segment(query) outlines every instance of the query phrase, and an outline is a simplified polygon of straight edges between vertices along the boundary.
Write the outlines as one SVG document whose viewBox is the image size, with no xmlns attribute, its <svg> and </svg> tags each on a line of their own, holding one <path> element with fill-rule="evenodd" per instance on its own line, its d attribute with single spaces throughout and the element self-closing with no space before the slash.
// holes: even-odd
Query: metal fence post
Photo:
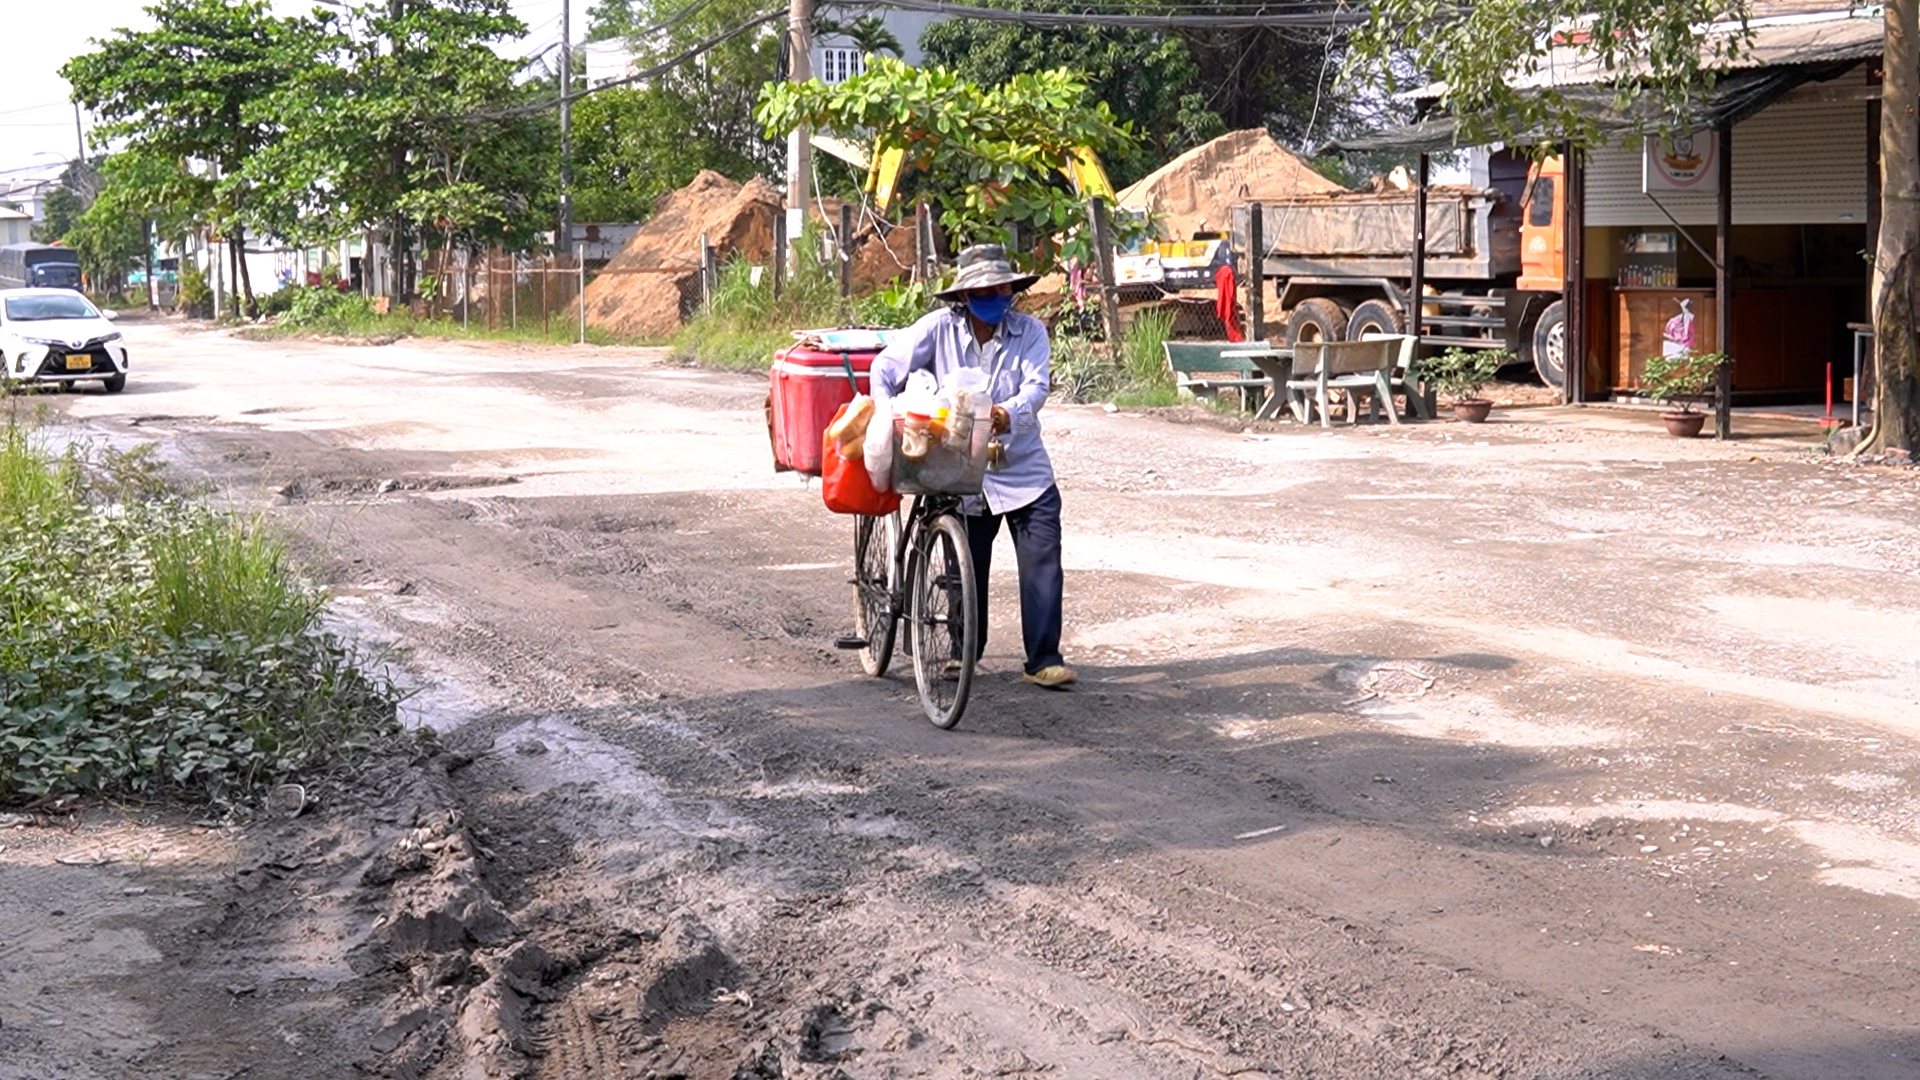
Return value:
<svg viewBox="0 0 1920 1080">
<path fill-rule="evenodd" d="M 577 278 L 577 297 L 576 302 L 579 313 L 579 345 L 586 345 L 587 314 L 585 300 L 584 256 L 576 246 L 575 255 Z"/>
<path fill-rule="evenodd" d="M 782 211 L 777 211 L 774 224 L 774 235 L 771 257 L 772 285 L 773 297 L 777 300 L 781 298 L 784 288 L 785 264 L 787 255 L 786 214 Z"/>
<path fill-rule="evenodd" d="M 1249 203 L 1247 265 L 1244 277 L 1248 288 L 1248 337 L 1251 343 L 1265 343 L 1264 313 L 1264 261 L 1265 251 L 1264 228 L 1264 209 L 1260 202 Z"/>
<path fill-rule="evenodd" d="M 702 232 L 699 237 L 699 260 L 702 309 L 708 310 L 712 307 L 715 284 L 715 252 L 707 233 Z"/>
<path fill-rule="evenodd" d="M 840 234 L 838 238 L 840 297 L 845 298 L 852 296 L 852 244 L 853 210 L 852 205 L 843 203 L 840 209 Z"/>
</svg>

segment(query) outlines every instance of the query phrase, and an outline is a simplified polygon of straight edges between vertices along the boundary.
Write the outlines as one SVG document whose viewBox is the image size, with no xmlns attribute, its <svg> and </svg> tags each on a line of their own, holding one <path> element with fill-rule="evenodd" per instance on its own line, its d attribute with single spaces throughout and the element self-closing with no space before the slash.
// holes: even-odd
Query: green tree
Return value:
<svg viewBox="0 0 1920 1080">
<path fill-rule="evenodd" d="M 844 22 L 823 14 L 816 14 L 813 27 L 816 38 L 831 36 L 845 37 L 864 55 L 889 55 L 899 59 L 904 55 L 901 43 L 879 16 L 869 14 Z"/>
<path fill-rule="evenodd" d="M 1031 27 L 1009 22 L 955 19 L 932 25 L 921 38 L 928 64 L 948 68 L 961 78 L 985 86 L 1001 86 L 1016 76 L 1062 67 L 1083 77 L 1093 98 L 1107 105 L 1118 122 L 1129 124 L 1141 136 L 1135 147 L 1103 158 L 1114 184 L 1125 186 L 1181 152 L 1227 130 L 1221 117 L 1208 106 L 1198 88 L 1200 72 L 1182 39 L 1159 31 L 1101 27 Z M 1043 0 L 1025 7 L 1066 10 L 1065 0 Z"/>
<path fill-rule="evenodd" d="M 1344 34 L 1262 29 L 1124 28 L 1094 26 L 1027 26 L 1010 22 L 956 19 L 932 25 L 921 39 L 928 63 L 945 66 L 982 85 L 997 85 L 1014 74 L 1062 66 L 1083 73 L 1096 97 L 1143 136 L 1135 153 L 1107 163 L 1115 183 L 1123 187 L 1183 151 L 1228 131 L 1263 126 L 1279 141 L 1305 150 L 1333 135 L 1368 123 L 1379 105 L 1368 95 L 1338 89 L 1332 80 L 1345 47 Z M 993 6 L 1043 11 L 1073 11 L 1072 0 L 993 0 Z M 1139 14 L 1195 10 L 1183 0 L 1142 0 Z"/>
<path fill-rule="evenodd" d="M 784 144 L 766 138 L 752 116 L 761 86 L 778 77 L 781 43 L 777 34 L 749 33 L 729 38 L 654 77 L 629 87 L 605 90 L 575 102 L 573 118 L 575 216 L 582 220 L 643 220 L 660 195 L 686 184 L 700 169 L 710 169 L 736 180 L 779 174 L 784 166 Z M 749 0 L 605 0 L 589 11 L 589 41 L 625 40 L 641 68 L 655 67 L 762 14 L 764 6 Z"/>
<path fill-rule="evenodd" d="M 378 0 L 338 10 L 316 10 L 310 24 L 316 59 L 275 93 L 267 108 L 286 134 L 248 163 L 250 182 L 274 193 L 275 232 L 300 241 L 378 224 L 384 226 L 396 295 L 406 299 L 416 292 L 418 249 L 500 240 L 519 246 L 551 215 L 554 190 L 547 163 L 554 143 L 549 113 L 527 99 L 542 89 L 515 85 L 516 64 L 490 47 L 520 37 L 526 30 L 503 0 Z"/>
<path fill-rule="evenodd" d="M 842 132 L 871 132 L 880 150 L 903 149 L 907 167 L 927 178 L 928 191 L 954 244 L 1006 239 L 1010 225 L 1057 241 L 1059 257 L 1086 257 L 1085 202 L 1070 189 L 1060 170 L 1070 152 L 1083 147 L 1108 160 L 1133 149 L 1135 138 L 1103 102 L 1092 101 L 1088 86 L 1073 71 L 1057 70 L 1015 75 L 1002 85 L 986 89 L 942 68 L 916 68 L 886 57 L 872 57 L 866 72 L 833 87 L 820 82 L 767 84 L 757 115 L 770 134 L 783 133 L 800 124 Z"/>
<path fill-rule="evenodd" d="M 303 21 L 274 17 L 264 0 L 161 0 L 145 9 L 156 25 L 150 30 L 118 29 L 107 39 L 95 39 L 96 50 L 70 59 L 60 71 L 73 87 L 74 98 L 102 121 L 93 134 L 98 143 L 122 140 L 132 152 L 165 160 L 196 160 L 213 166 L 211 221 L 242 249 L 256 210 L 243 166 L 281 133 L 263 104 L 312 62 L 311 41 Z M 242 258 L 240 280 L 245 307 L 256 310 L 249 278 Z"/>
</svg>

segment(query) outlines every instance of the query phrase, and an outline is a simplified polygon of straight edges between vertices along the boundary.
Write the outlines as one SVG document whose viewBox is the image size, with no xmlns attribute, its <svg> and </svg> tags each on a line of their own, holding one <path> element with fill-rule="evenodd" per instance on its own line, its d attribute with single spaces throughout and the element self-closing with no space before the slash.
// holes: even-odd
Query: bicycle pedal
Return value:
<svg viewBox="0 0 1920 1080">
<path fill-rule="evenodd" d="M 867 639 L 854 635 L 839 635 L 834 640 L 834 648 L 842 650 L 858 650 L 866 648 L 868 644 Z"/>
</svg>

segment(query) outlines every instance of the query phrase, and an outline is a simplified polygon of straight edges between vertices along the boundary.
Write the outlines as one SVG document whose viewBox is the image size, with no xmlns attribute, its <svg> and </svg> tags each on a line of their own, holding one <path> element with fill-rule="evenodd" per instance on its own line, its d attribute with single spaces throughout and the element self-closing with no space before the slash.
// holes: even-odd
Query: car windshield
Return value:
<svg viewBox="0 0 1920 1080">
<path fill-rule="evenodd" d="M 88 318 L 97 317 L 97 312 L 83 296 L 70 295 L 40 295 L 9 297 L 5 299 L 5 313 L 9 320 L 24 321 Z"/>
</svg>

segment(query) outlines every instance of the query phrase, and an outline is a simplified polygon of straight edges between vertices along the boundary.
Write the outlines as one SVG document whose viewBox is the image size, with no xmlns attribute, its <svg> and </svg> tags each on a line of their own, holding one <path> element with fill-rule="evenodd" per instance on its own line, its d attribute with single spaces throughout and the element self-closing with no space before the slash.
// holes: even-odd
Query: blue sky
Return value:
<svg viewBox="0 0 1920 1080">
<path fill-rule="evenodd" d="M 4 94 L 0 94 L 0 178 L 8 179 L 56 174 L 77 151 L 74 111 L 68 86 L 57 72 L 68 58 L 90 50 L 89 39 L 110 36 L 117 28 L 150 26 L 142 8 L 154 0 L 68 0 L 64 3 L 33 3 L 15 0 L 7 5 L 8 55 Z M 527 38 L 503 51 L 526 56 L 559 41 L 562 0 L 512 0 L 513 9 L 531 30 Z M 571 0 L 574 39 L 582 39 L 590 0 Z M 288 14 L 311 9 L 313 0 L 274 0 L 275 10 Z"/>
</svg>

